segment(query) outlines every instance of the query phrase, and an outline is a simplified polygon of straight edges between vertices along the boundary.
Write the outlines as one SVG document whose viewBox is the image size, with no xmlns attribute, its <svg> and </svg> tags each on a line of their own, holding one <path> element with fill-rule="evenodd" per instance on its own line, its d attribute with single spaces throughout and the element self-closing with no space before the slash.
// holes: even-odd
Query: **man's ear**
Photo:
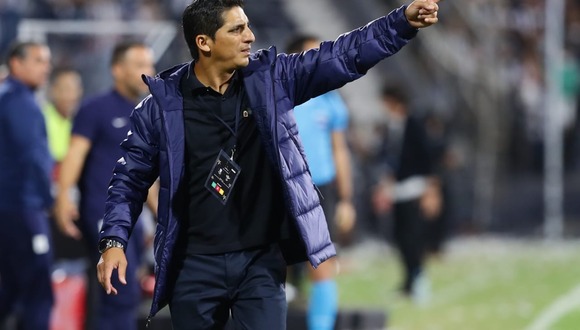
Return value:
<svg viewBox="0 0 580 330">
<path fill-rule="evenodd" d="M 120 65 L 117 63 L 112 65 L 111 70 L 112 76 L 116 79 L 120 78 L 122 75 L 123 74 L 122 71 L 121 65 Z"/>
<path fill-rule="evenodd" d="M 11 73 L 19 73 L 21 68 L 22 61 L 20 58 L 16 57 L 13 57 L 8 60 L 8 67 Z"/>
<path fill-rule="evenodd" d="M 197 35 L 195 39 L 196 44 L 199 50 L 205 53 L 209 53 L 211 51 L 212 41 L 210 37 L 206 35 Z"/>
</svg>

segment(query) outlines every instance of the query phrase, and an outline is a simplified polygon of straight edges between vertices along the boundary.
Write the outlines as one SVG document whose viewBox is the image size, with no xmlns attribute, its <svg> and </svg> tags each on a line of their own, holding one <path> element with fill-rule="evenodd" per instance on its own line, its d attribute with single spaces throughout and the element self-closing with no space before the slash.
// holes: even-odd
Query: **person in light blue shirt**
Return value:
<svg viewBox="0 0 580 330">
<path fill-rule="evenodd" d="M 321 202 L 328 224 L 332 240 L 340 245 L 340 237 L 352 229 L 355 219 L 355 211 L 352 201 L 352 185 L 350 161 L 350 153 L 347 146 L 345 134 L 348 124 L 348 109 L 337 91 L 331 91 L 295 107 L 295 116 L 311 174 L 314 182 L 323 197 Z M 338 308 L 338 298 L 337 287 L 334 279 L 337 267 L 336 262 L 333 257 L 332 262 L 323 263 L 318 269 L 309 268 L 309 276 L 313 283 L 310 293 L 307 316 L 308 330 L 333 330 Z M 317 37 L 306 35 L 297 35 L 289 44 L 287 49 L 289 53 L 295 53 L 318 47 L 319 41 Z"/>
<path fill-rule="evenodd" d="M 335 181 L 336 173 L 336 169 L 333 148 L 333 134 L 338 134 L 343 135 L 348 125 L 348 111 L 342 99 L 337 91 L 333 91 L 315 98 L 301 105 L 296 107 L 295 115 L 301 134 L 304 145 L 305 152 L 311 164 L 310 169 L 314 183 L 320 187 L 330 184 Z"/>
</svg>

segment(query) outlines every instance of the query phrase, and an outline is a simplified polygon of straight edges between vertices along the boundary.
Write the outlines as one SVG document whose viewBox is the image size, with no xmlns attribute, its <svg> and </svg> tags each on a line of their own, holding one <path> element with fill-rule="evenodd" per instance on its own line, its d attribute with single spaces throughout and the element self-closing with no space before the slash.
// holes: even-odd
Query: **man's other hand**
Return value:
<svg viewBox="0 0 580 330">
<path fill-rule="evenodd" d="M 99 282 L 106 292 L 108 294 L 117 294 L 117 289 L 111 285 L 111 280 L 113 269 L 117 269 L 119 281 L 123 284 L 127 284 L 126 279 L 127 260 L 123 248 L 111 247 L 102 254 L 97 266 L 97 277 Z"/>
</svg>

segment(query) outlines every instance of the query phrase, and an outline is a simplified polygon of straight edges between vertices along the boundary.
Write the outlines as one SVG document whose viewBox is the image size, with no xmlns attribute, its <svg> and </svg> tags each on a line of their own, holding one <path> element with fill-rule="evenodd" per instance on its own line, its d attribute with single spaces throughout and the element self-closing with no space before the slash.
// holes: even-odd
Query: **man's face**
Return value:
<svg viewBox="0 0 580 330">
<path fill-rule="evenodd" d="M 113 76 L 117 84 L 121 85 L 120 87 L 132 94 L 135 98 L 140 97 L 148 93 L 148 88 L 141 78 L 142 73 L 143 74 L 151 76 L 155 74 L 154 65 L 154 60 L 152 50 L 146 47 L 131 47 L 125 54 L 122 60 L 113 67 Z"/>
<path fill-rule="evenodd" d="M 396 99 L 392 97 L 383 97 L 383 103 L 385 106 L 385 108 L 389 117 L 390 118 L 394 120 L 402 120 L 405 118 L 406 114 L 406 110 L 405 105 Z"/>
<path fill-rule="evenodd" d="M 251 47 L 251 43 L 255 41 L 255 37 L 248 24 L 248 19 L 241 7 L 233 7 L 223 13 L 224 24 L 217 30 L 214 40 L 209 39 L 208 43 L 210 50 L 212 61 L 219 63 L 223 63 L 224 69 L 236 69 L 248 66 Z"/>
<path fill-rule="evenodd" d="M 72 116 L 78 105 L 82 96 L 83 91 L 81 78 L 78 73 L 71 71 L 60 74 L 54 81 L 50 89 L 52 101 L 56 108 L 63 116 L 68 117 Z"/>
<path fill-rule="evenodd" d="M 34 89 L 38 88 L 43 85 L 44 85 L 48 78 L 51 68 L 51 54 L 49 49 L 47 46 L 39 45 L 34 45 L 27 47 L 25 58 L 13 58 L 11 61 L 11 68 L 14 76 L 25 84 Z"/>
</svg>

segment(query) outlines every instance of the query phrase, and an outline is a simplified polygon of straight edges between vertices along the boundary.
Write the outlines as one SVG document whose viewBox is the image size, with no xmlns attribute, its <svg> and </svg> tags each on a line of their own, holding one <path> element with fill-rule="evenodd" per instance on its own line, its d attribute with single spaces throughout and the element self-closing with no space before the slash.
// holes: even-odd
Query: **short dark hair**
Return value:
<svg viewBox="0 0 580 330">
<path fill-rule="evenodd" d="M 286 46 L 286 52 L 289 53 L 298 53 L 304 50 L 303 48 L 306 43 L 312 41 L 317 41 L 320 39 L 319 38 L 313 35 L 309 34 L 300 34 L 293 36 L 288 42 Z"/>
<path fill-rule="evenodd" d="M 61 66 L 54 68 L 51 73 L 49 81 L 50 81 L 50 84 L 54 83 L 60 76 L 71 73 L 75 73 L 80 75 L 80 72 L 72 67 L 68 66 Z"/>
<path fill-rule="evenodd" d="M 385 84 L 382 89 L 381 91 L 381 95 L 383 99 L 387 98 L 391 98 L 399 102 L 404 105 L 407 105 L 409 100 L 407 95 L 403 90 L 403 89 L 395 85 L 391 84 Z"/>
<path fill-rule="evenodd" d="M 9 46 L 7 55 L 6 59 L 6 63 L 10 69 L 10 61 L 14 58 L 24 59 L 27 55 L 29 48 L 33 47 L 42 46 L 47 46 L 44 43 L 36 41 L 15 41 Z"/>
<path fill-rule="evenodd" d="M 214 40 L 217 31 L 224 23 L 223 14 L 226 10 L 237 6 L 243 8 L 244 0 L 193 0 L 191 4 L 184 10 L 182 17 L 182 26 L 185 40 L 188 46 L 191 55 L 193 59 L 198 60 L 199 58 L 198 48 L 195 39 L 197 35 L 207 35 Z"/>
<path fill-rule="evenodd" d="M 125 55 L 130 49 L 135 48 L 149 48 L 144 42 L 132 40 L 123 41 L 116 44 L 114 48 L 111 56 L 110 65 L 113 66 L 119 63 L 123 60 Z"/>
</svg>

